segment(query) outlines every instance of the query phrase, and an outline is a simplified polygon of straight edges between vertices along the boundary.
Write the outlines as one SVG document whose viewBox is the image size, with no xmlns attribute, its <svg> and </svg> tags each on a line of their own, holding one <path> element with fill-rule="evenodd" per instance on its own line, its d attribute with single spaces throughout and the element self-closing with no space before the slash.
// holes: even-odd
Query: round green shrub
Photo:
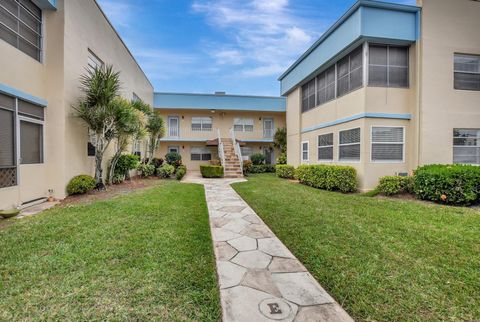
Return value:
<svg viewBox="0 0 480 322">
<path fill-rule="evenodd" d="M 183 166 L 179 166 L 176 171 L 175 175 L 177 180 L 181 180 L 185 175 L 187 171 L 186 167 L 182 165 Z"/>
<path fill-rule="evenodd" d="M 139 164 L 140 159 L 139 156 L 132 154 L 125 154 L 120 156 L 115 167 L 114 171 L 115 175 L 121 175 L 125 176 L 131 170 L 133 170 L 137 168 Z"/>
<path fill-rule="evenodd" d="M 388 196 L 404 193 L 409 193 L 412 191 L 413 177 L 391 176 L 385 176 L 380 178 L 379 183 L 377 187 L 378 193 Z"/>
<path fill-rule="evenodd" d="M 414 192 L 417 198 L 441 203 L 457 205 L 470 205 L 479 202 L 480 198 L 480 167 L 471 165 L 428 165 L 420 167 L 414 172 Z"/>
<path fill-rule="evenodd" d="M 265 161 L 265 156 L 261 153 L 255 153 L 250 156 L 250 160 L 252 161 L 253 165 L 260 165 L 264 163 Z"/>
<path fill-rule="evenodd" d="M 96 185 L 95 179 L 92 177 L 88 175 L 80 175 L 71 179 L 67 186 L 67 194 L 70 195 L 80 194 L 84 194 L 94 189 Z"/>
<path fill-rule="evenodd" d="M 277 159 L 276 163 L 278 164 L 276 165 L 283 165 L 287 164 L 287 158 L 286 153 L 281 153 Z"/>
<path fill-rule="evenodd" d="M 182 159 L 180 154 L 175 152 L 170 152 L 165 155 L 165 160 L 168 164 L 173 166 L 176 168 L 182 164 Z"/>
<path fill-rule="evenodd" d="M 243 171 L 245 175 L 251 172 L 251 171 L 252 165 L 253 167 L 252 161 L 248 160 L 244 160 L 243 163 Z"/>
<path fill-rule="evenodd" d="M 142 177 L 147 177 L 151 176 L 155 173 L 155 169 L 154 165 L 150 164 L 140 164 L 137 168 L 137 169 Z"/>
<path fill-rule="evenodd" d="M 281 178 L 289 179 L 293 179 L 294 177 L 295 169 L 293 166 L 284 164 L 277 164 L 276 167 L 276 175 Z"/>
<path fill-rule="evenodd" d="M 168 164 L 164 164 L 159 168 L 157 169 L 157 173 L 160 178 L 170 178 L 175 172 L 175 167 L 172 165 Z"/>
</svg>

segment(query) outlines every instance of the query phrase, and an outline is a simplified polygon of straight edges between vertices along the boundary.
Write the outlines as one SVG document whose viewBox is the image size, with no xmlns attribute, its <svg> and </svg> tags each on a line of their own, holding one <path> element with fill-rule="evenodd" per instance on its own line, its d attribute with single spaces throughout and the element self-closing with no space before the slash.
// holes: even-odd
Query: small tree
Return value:
<svg viewBox="0 0 480 322">
<path fill-rule="evenodd" d="M 112 66 L 101 66 L 92 70 L 88 69 L 86 74 L 81 76 L 80 81 L 81 89 L 85 96 L 79 102 L 75 109 L 77 117 L 83 120 L 85 124 L 89 127 L 92 133 L 92 143 L 95 147 L 95 180 L 97 189 L 104 189 L 105 187 L 103 180 L 102 169 L 103 156 L 113 137 L 112 134 L 114 130 L 116 117 L 115 114 L 115 106 L 113 102 L 118 95 L 120 87 L 119 73 L 114 71 Z"/>
<path fill-rule="evenodd" d="M 148 149 L 148 163 L 151 163 L 154 156 L 155 151 L 158 146 L 159 140 L 164 136 L 165 130 L 164 122 L 160 115 L 154 112 L 148 116 L 148 121 L 146 127 L 149 136 Z"/>
<path fill-rule="evenodd" d="M 111 161 L 109 172 L 108 181 L 111 184 L 114 178 L 116 165 L 123 152 L 125 152 L 128 145 L 131 141 L 132 137 L 138 133 L 144 127 L 143 118 L 143 112 L 135 109 L 132 103 L 118 96 L 112 103 L 114 107 L 115 115 L 115 125 L 111 136 L 117 140 L 116 150 Z"/>
<path fill-rule="evenodd" d="M 286 153 L 287 147 L 287 136 L 286 129 L 284 128 L 278 128 L 274 135 L 274 147 L 280 149 L 280 150 L 282 153 Z"/>
</svg>

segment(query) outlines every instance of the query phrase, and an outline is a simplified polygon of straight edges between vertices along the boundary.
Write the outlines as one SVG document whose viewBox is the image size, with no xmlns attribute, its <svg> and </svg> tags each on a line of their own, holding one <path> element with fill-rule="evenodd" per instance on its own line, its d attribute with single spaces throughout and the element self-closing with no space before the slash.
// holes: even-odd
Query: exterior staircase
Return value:
<svg viewBox="0 0 480 322">
<path fill-rule="evenodd" d="M 223 143 L 224 155 L 225 159 L 224 172 L 224 178 L 243 178 L 243 174 L 241 168 L 240 162 L 244 162 L 239 159 L 235 152 L 232 139 L 228 138 L 222 138 L 221 141 Z"/>
</svg>

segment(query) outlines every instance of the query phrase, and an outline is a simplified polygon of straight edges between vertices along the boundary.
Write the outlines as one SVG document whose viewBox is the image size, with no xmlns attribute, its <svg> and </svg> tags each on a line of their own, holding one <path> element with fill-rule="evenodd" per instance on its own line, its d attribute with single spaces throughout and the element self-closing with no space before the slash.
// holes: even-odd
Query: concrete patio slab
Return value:
<svg viewBox="0 0 480 322">
<path fill-rule="evenodd" d="M 332 321 L 349 322 L 353 321 L 341 307 L 318 283 L 290 251 L 274 234 L 255 212 L 229 185 L 244 179 L 202 179 L 197 177 L 190 180 L 204 185 L 209 212 L 212 237 L 214 242 L 223 316 L 223 322 L 302 321 Z"/>
</svg>

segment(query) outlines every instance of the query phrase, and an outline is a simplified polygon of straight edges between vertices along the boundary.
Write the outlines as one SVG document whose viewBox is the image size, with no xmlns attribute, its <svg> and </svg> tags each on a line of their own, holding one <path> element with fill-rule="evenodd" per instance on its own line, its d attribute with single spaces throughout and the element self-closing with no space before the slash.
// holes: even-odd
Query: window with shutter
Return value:
<svg viewBox="0 0 480 322">
<path fill-rule="evenodd" d="M 326 134 L 318 136 L 318 160 L 321 161 L 333 161 L 333 133 L 328 133 L 330 134 Z"/>
<path fill-rule="evenodd" d="M 212 118 L 210 117 L 192 117 L 192 131 L 212 131 Z"/>
<path fill-rule="evenodd" d="M 454 129 L 453 134 L 453 162 L 461 164 L 473 164 L 480 165 L 480 129 Z"/>
<path fill-rule="evenodd" d="M 404 127 L 394 127 L 378 126 L 376 127 L 372 127 L 371 140 L 371 162 L 404 162 Z"/>
<path fill-rule="evenodd" d="M 361 136 L 360 138 L 361 131 L 359 127 L 354 129 L 346 130 L 339 132 L 339 161 L 360 161 L 360 148 Z"/>
<path fill-rule="evenodd" d="M 480 55 L 454 54 L 454 88 L 461 90 L 467 90 L 480 91 Z"/>
<path fill-rule="evenodd" d="M 254 125 L 254 121 L 253 119 L 243 118 L 234 118 L 234 131 L 241 132 L 252 132 L 253 130 Z"/>
<path fill-rule="evenodd" d="M 211 150 L 207 147 L 193 146 L 195 147 L 191 147 L 191 160 L 194 161 L 208 161 L 212 160 L 212 157 Z"/>
<path fill-rule="evenodd" d="M 36 60 L 41 61 L 42 49 L 42 10 L 34 4 L 31 0 L 24 0 L 20 1 L 12 0 L 2 0 L 0 3 L 0 38 Z"/>
</svg>

